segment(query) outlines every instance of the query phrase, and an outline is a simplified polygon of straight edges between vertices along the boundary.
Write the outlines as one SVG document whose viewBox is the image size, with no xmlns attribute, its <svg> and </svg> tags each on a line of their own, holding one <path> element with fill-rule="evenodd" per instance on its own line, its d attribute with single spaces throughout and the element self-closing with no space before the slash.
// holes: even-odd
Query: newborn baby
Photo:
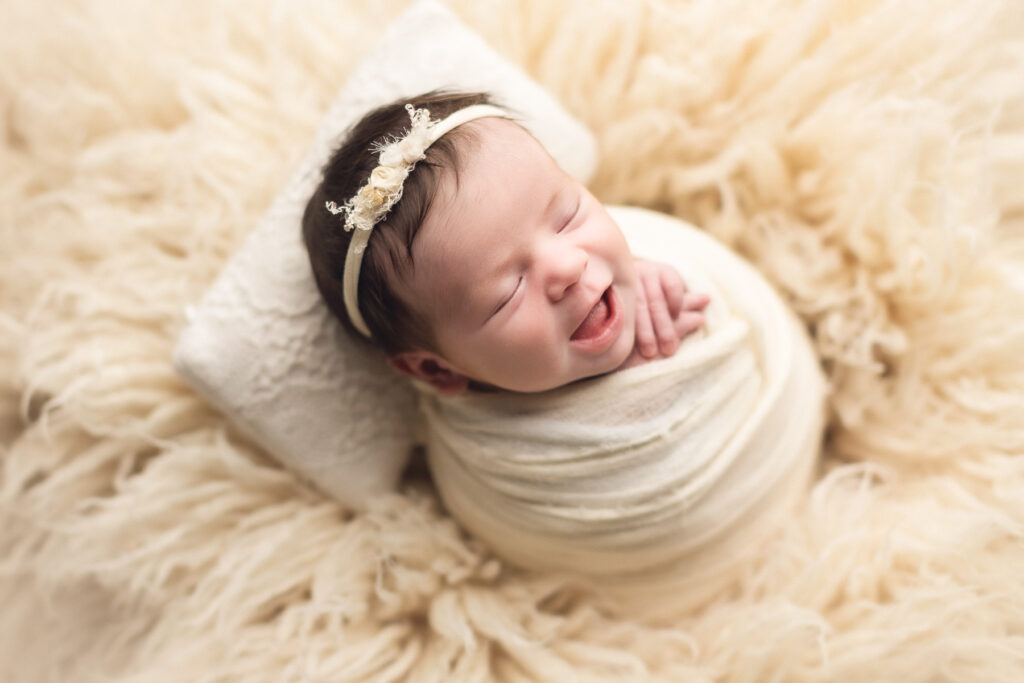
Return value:
<svg viewBox="0 0 1024 683">
<path fill-rule="evenodd" d="M 701 326 L 707 295 L 686 292 L 680 274 L 669 265 L 634 259 L 621 232 L 602 205 L 579 183 L 563 172 L 539 143 L 500 109 L 488 106 L 485 94 L 431 94 L 379 108 L 363 119 L 328 163 L 323 183 L 308 205 L 302 225 L 317 284 L 331 309 L 354 330 L 354 312 L 365 322 L 364 334 L 382 347 L 395 368 L 449 396 L 470 388 L 538 392 L 675 353 L 679 340 Z M 368 213 L 361 229 L 374 235 L 366 244 L 352 307 L 344 302 L 345 267 L 358 209 Z M 452 113 L 476 113 L 428 145 L 420 137 Z M 392 158 L 383 158 L 390 140 Z"/>
<path fill-rule="evenodd" d="M 350 329 L 379 346 L 397 369 L 418 381 L 431 473 L 449 512 L 503 558 L 527 568 L 563 570 L 626 587 L 633 605 L 645 589 L 656 607 L 705 594 L 743 568 L 737 558 L 750 550 L 805 488 L 822 433 L 824 382 L 803 328 L 767 282 L 754 269 L 710 237 L 670 217 L 637 209 L 607 208 L 562 171 L 536 140 L 482 95 L 431 94 L 374 110 L 355 127 L 325 168 L 323 182 L 308 203 L 302 227 L 317 283 L 327 304 Z M 686 292 L 680 272 L 702 293 Z"/>
</svg>

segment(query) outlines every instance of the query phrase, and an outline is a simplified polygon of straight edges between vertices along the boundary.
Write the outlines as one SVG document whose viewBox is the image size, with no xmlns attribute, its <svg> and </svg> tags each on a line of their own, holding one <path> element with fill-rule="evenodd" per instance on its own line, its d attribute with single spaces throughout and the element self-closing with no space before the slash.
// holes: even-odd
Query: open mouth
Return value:
<svg viewBox="0 0 1024 683">
<path fill-rule="evenodd" d="M 622 323 L 617 299 L 612 287 L 608 287 L 570 337 L 571 342 L 589 349 L 602 349 L 610 343 L 617 335 Z"/>
</svg>

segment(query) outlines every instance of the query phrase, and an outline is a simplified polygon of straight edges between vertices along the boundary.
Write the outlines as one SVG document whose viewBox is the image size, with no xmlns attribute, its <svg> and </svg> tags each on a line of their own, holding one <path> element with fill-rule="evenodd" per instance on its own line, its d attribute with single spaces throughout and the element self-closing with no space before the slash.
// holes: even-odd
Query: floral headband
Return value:
<svg viewBox="0 0 1024 683">
<path fill-rule="evenodd" d="M 418 162 L 424 158 L 427 148 L 457 126 L 479 118 L 488 117 L 511 118 L 507 111 L 492 105 L 474 105 L 458 110 L 441 121 L 431 121 L 429 112 L 426 108 L 417 109 L 407 103 L 405 107 L 411 119 L 411 126 L 405 136 L 385 144 L 377 144 L 372 150 L 379 152 L 378 165 L 371 173 L 367 182 L 342 206 L 328 200 L 325 207 L 333 214 L 346 213 L 344 229 L 348 231 L 356 230 L 348 246 L 343 274 L 343 299 L 349 318 L 358 331 L 368 338 L 372 336 L 358 308 L 358 284 L 363 254 L 373 227 L 383 219 L 402 196 L 404 181 Z"/>
</svg>

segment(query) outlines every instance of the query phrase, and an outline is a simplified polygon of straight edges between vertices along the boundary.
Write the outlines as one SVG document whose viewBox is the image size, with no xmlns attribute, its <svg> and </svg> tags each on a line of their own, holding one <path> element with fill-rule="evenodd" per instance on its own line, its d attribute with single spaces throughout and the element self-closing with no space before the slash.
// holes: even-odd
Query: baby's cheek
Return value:
<svg viewBox="0 0 1024 683">
<path fill-rule="evenodd" d="M 547 355 L 557 342 L 557 330 L 549 319 L 541 315 L 524 311 L 512 334 L 512 345 L 521 353 L 536 357 Z"/>
</svg>

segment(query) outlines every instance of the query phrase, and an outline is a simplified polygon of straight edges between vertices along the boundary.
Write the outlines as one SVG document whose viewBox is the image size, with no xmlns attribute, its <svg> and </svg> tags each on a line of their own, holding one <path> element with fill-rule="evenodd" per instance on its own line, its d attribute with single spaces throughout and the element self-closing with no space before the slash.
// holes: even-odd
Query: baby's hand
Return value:
<svg viewBox="0 0 1024 683">
<path fill-rule="evenodd" d="M 637 259 L 638 287 L 636 311 L 636 350 L 645 359 L 671 356 L 676 351 L 681 340 L 704 325 L 703 310 L 709 302 L 708 294 L 688 292 L 680 275 L 675 269 L 667 264 Z"/>
</svg>

